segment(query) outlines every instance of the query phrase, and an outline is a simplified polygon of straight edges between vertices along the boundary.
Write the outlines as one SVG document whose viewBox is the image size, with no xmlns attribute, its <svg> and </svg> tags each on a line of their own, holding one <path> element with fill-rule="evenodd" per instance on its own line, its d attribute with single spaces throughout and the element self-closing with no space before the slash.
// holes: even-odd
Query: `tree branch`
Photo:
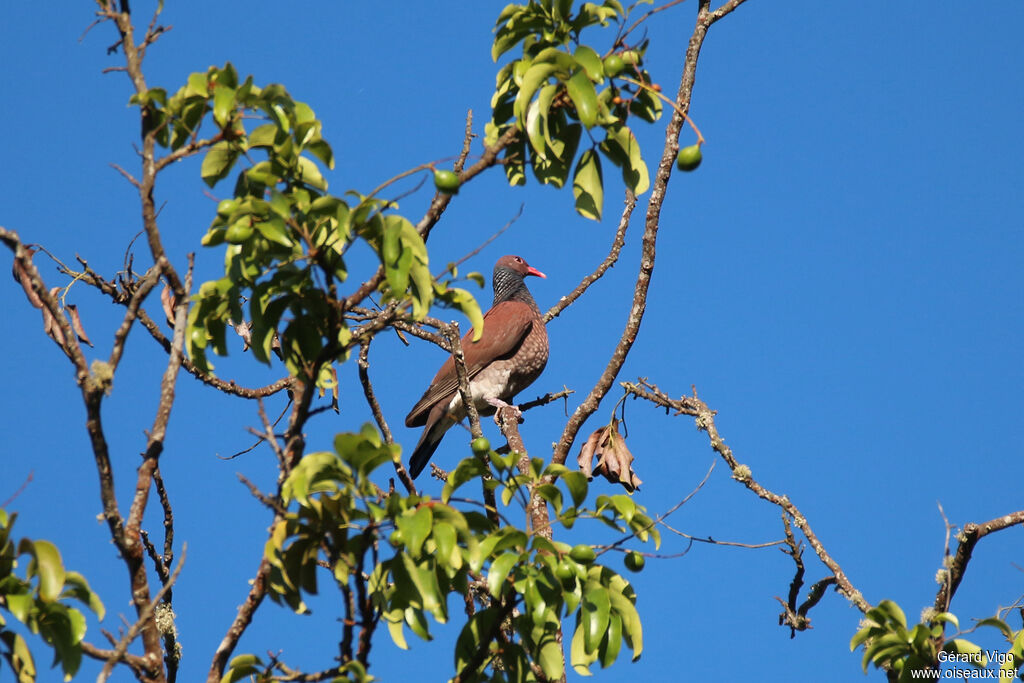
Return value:
<svg viewBox="0 0 1024 683">
<path fill-rule="evenodd" d="M 731 449 L 724 442 L 717 430 L 714 420 L 715 412 L 695 395 L 671 399 L 655 385 L 642 378 L 639 384 L 625 382 L 621 383 L 627 393 L 676 411 L 675 415 L 687 415 L 695 417 L 698 429 L 708 434 L 711 446 L 725 461 L 732 472 L 732 476 L 761 498 L 781 508 L 801 531 L 819 558 L 835 577 L 837 589 L 863 612 L 867 612 L 871 606 L 849 580 L 838 563 L 834 560 L 814 533 L 808 521 L 787 496 L 780 496 L 763 487 L 754 479 L 748 466 L 738 462 Z"/>
<path fill-rule="evenodd" d="M 563 465 L 579 430 L 588 418 L 594 413 L 609 390 L 622 367 L 639 331 L 646 307 L 647 294 L 655 263 L 656 243 L 661 211 L 678 148 L 678 137 L 690 105 L 700 51 L 710 23 L 707 17 L 706 2 L 702 2 L 697 21 L 690 39 L 684 62 L 683 72 L 675 100 L 676 107 L 666 128 L 663 152 L 652 185 L 651 197 L 648 202 L 641 251 L 639 270 L 634 288 L 634 296 L 625 327 L 604 371 L 595 386 L 569 419 L 555 448 L 552 461 Z"/>
</svg>

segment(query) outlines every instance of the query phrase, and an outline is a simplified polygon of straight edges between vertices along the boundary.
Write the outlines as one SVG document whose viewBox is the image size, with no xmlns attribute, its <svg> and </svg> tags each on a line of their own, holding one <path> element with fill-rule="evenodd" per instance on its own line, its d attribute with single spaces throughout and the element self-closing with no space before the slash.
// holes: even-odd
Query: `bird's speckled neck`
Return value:
<svg viewBox="0 0 1024 683">
<path fill-rule="evenodd" d="M 493 276 L 493 287 L 494 295 L 493 304 L 511 300 L 520 301 L 529 305 L 533 310 L 539 314 L 539 308 L 527 287 L 521 274 L 509 268 L 501 267 L 496 267 Z"/>
</svg>

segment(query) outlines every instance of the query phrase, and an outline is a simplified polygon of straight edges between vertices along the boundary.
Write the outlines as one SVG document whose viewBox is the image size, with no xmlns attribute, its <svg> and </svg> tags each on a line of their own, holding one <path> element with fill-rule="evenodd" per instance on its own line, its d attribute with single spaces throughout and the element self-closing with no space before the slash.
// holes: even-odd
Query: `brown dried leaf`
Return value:
<svg viewBox="0 0 1024 683">
<path fill-rule="evenodd" d="M 65 308 L 69 311 L 72 327 L 76 335 L 80 341 L 92 347 L 94 346 L 85 332 L 77 310 L 77 305 L 73 304 L 68 304 Z"/>
<path fill-rule="evenodd" d="M 607 430 L 607 425 L 594 431 L 588 438 L 582 447 L 577 460 L 580 471 L 586 475 L 588 479 L 592 479 L 592 462 L 595 451 L 600 440 L 602 440 L 604 432 Z"/>
<path fill-rule="evenodd" d="M 41 305 L 40 307 L 42 311 L 44 322 L 44 332 L 62 347 L 65 345 L 66 341 L 63 331 L 57 321 L 47 308 Z M 51 297 L 55 296 L 60 290 L 60 287 L 55 287 L 50 290 Z"/>
<path fill-rule="evenodd" d="M 176 302 L 176 298 L 170 286 L 165 282 L 160 296 L 162 308 L 169 326 L 173 328 L 175 315 L 174 310 Z"/>
<path fill-rule="evenodd" d="M 600 474 L 613 483 L 619 483 L 630 492 L 637 490 L 642 482 L 632 468 L 633 456 L 626 445 L 624 437 L 618 431 L 619 419 L 613 418 L 612 422 L 592 433 L 582 448 L 578 460 L 581 471 L 592 480 L 594 474 Z M 593 456 L 598 458 L 597 466 L 591 471 Z"/>
</svg>

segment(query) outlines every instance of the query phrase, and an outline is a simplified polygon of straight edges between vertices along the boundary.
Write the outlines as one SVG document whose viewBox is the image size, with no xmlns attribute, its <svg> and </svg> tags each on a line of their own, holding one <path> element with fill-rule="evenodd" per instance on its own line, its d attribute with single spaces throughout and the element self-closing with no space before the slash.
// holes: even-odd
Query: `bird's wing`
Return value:
<svg viewBox="0 0 1024 683">
<path fill-rule="evenodd" d="M 517 301 L 503 301 L 491 308 L 484 316 L 484 327 L 482 337 L 477 342 L 472 342 L 473 329 L 464 335 L 461 341 L 468 375 L 471 379 L 494 360 L 507 357 L 515 352 L 529 332 L 537 316 L 527 304 Z M 437 373 L 427 390 L 407 416 L 405 422 L 407 427 L 423 426 L 426 422 L 427 415 L 433 406 L 441 400 L 450 401 L 457 390 L 458 382 L 453 357 L 449 356 Z"/>
</svg>

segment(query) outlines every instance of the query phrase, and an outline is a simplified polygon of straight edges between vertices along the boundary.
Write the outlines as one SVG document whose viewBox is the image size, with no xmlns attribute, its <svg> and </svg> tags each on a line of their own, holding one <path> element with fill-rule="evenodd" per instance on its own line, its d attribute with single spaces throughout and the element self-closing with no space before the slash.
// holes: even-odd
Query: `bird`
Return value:
<svg viewBox="0 0 1024 683">
<path fill-rule="evenodd" d="M 539 307 L 523 281 L 526 276 L 547 277 L 544 273 L 530 266 L 521 256 L 507 255 L 497 260 L 493 274 L 493 304 L 483 317 L 484 325 L 480 340 L 472 341 L 474 331 L 470 330 L 461 340 L 469 382 L 470 393 L 481 415 L 490 415 L 537 379 L 546 365 L 549 353 L 549 342 Z M 450 356 L 440 368 L 427 389 L 405 419 L 406 427 L 425 427 L 409 461 L 409 473 L 414 479 L 425 468 L 448 429 L 465 418 L 467 413 L 460 394 L 454 360 Z"/>
</svg>

